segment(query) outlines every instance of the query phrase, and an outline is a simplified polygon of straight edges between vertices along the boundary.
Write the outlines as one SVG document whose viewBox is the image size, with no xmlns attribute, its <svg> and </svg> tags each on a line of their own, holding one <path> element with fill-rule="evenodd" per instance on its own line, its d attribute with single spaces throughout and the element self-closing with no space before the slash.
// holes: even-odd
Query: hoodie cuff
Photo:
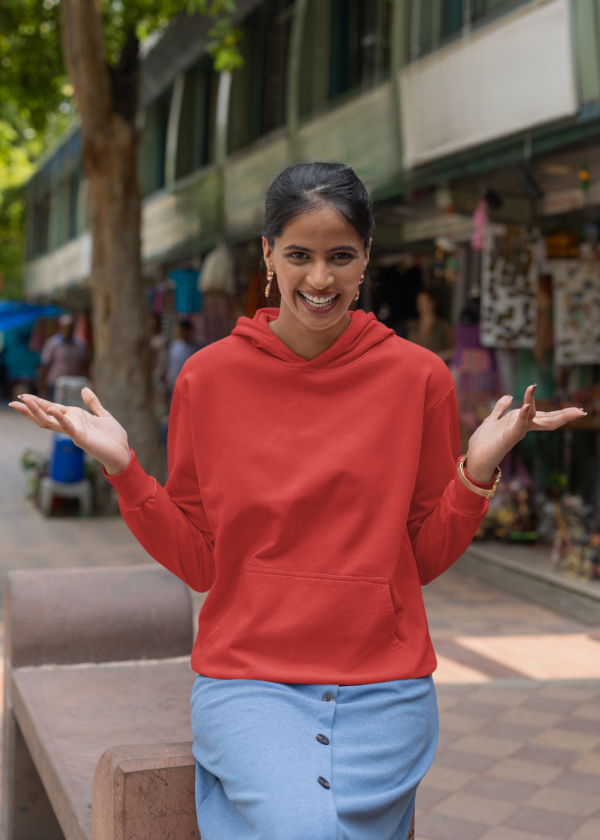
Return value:
<svg viewBox="0 0 600 840">
<path fill-rule="evenodd" d="M 113 476 L 108 475 L 103 466 L 102 473 L 117 491 L 119 500 L 123 507 L 130 509 L 139 507 L 147 501 L 155 492 L 156 481 L 145 472 L 139 463 L 134 451 L 130 450 L 132 457 L 128 465 L 121 473 Z"/>
</svg>

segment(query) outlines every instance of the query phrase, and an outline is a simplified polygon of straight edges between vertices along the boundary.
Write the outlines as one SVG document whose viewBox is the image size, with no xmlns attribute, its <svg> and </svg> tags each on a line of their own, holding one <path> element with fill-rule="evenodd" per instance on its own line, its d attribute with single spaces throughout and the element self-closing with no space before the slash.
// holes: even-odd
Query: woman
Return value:
<svg viewBox="0 0 600 840">
<path fill-rule="evenodd" d="M 241 317 L 232 335 L 203 349 L 186 363 L 176 383 L 169 432 L 170 477 L 164 489 L 144 472 L 128 446 L 126 432 L 87 389 L 84 395 L 93 415 L 26 396 L 12 407 L 44 428 L 62 430 L 101 462 L 119 493 L 123 518 L 148 552 L 197 591 L 210 590 L 202 611 L 191 666 L 199 674 L 191 697 L 198 821 L 202 839 L 378 840 L 407 838 L 418 784 L 432 761 L 439 727 L 431 672 L 436 666 L 420 590 L 455 561 L 467 547 L 485 513 L 498 462 L 529 429 L 552 429 L 580 415 L 579 409 L 536 415 L 533 386 L 527 389 L 524 407 L 504 415 L 513 398 L 505 396 L 471 439 L 467 458 L 468 476 L 457 471 L 459 431 L 453 384 L 447 367 L 437 356 L 400 338 L 365 311 L 348 312 L 368 265 L 373 221 L 368 193 L 350 167 L 318 163 L 290 166 L 274 181 L 267 195 L 263 242 L 269 293 L 276 277 L 281 300 L 279 309 L 261 309 L 252 320 Z"/>
<path fill-rule="evenodd" d="M 437 316 L 437 303 L 433 293 L 428 290 L 422 290 L 417 294 L 415 304 L 419 317 L 413 320 L 409 320 L 406 325 L 406 336 L 408 340 L 433 352 L 446 362 L 449 362 L 453 355 L 454 349 L 454 337 L 451 323 Z"/>
</svg>

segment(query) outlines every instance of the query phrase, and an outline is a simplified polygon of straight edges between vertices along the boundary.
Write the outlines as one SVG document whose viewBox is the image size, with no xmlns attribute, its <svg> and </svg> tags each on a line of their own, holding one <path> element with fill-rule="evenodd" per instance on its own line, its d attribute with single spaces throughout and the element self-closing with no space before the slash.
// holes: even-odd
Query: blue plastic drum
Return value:
<svg viewBox="0 0 600 840">
<path fill-rule="evenodd" d="M 69 436 L 61 433 L 55 433 L 53 442 L 53 446 L 50 464 L 50 477 L 55 481 L 65 483 L 73 483 L 81 481 L 84 476 L 84 451 L 73 443 Z"/>
</svg>

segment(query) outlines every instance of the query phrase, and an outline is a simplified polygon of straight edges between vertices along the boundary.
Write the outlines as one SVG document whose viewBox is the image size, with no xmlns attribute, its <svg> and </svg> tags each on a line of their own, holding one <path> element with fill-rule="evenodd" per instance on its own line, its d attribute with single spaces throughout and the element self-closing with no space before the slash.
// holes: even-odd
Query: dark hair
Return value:
<svg viewBox="0 0 600 840">
<path fill-rule="evenodd" d="M 280 173 L 270 186 L 266 197 L 263 233 L 270 245 L 282 234 L 287 224 L 299 215 L 320 207 L 324 204 L 330 204 L 351 224 L 362 239 L 368 250 L 374 225 L 371 202 L 367 189 L 351 167 L 338 163 L 313 162 L 295 164 L 288 167 Z"/>
</svg>

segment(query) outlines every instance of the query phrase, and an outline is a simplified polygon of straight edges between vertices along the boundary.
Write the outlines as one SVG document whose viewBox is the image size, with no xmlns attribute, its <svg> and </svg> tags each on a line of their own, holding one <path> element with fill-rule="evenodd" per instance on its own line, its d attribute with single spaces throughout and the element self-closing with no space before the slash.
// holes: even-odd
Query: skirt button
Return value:
<svg viewBox="0 0 600 840">
<path fill-rule="evenodd" d="M 324 745 L 329 745 L 330 741 L 329 740 L 326 736 L 322 734 L 317 734 L 316 738 L 318 742 Z"/>
<path fill-rule="evenodd" d="M 326 789 L 330 789 L 331 787 L 330 783 L 324 778 L 320 776 L 319 775 L 318 780 L 319 784 Z"/>
</svg>

